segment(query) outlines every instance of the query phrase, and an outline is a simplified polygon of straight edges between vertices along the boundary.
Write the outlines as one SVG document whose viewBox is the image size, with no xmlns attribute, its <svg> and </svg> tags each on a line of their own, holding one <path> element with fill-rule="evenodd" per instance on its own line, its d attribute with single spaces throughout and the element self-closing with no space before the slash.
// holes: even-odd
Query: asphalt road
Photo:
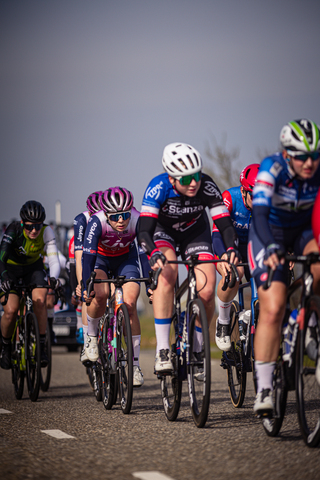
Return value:
<svg viewBox="0 0 320 480">
<path fill-rule="evenodd" d="M 252 410 L 254 396 L 251 374 L 248 379 L 248 386 L 244 407 L 235 410 L 230 401 L 225 373 L 216 359 L 212 364 L 212 384 L 210 414 L 205 428 L 197 429 L 193 422 L 188 402 L 186 385 L 183 386 L 184 397 L 178 419 L 174 422 L 168 422 L 162 409 L 159 382 L 153 374 L 154 351 L 141 352 L 141 364 L 145 380 L 144 386 L 134 391 L 133 406 L 130 415 L 124 415 L 118 403 L 111 411 L 106 411 L 101 402 L 97 402 L 90 388 L 85 371 L 79 360 L 79 353 L 68 353 L 61 347 L 55 347 L 53 357 L 53 370 L 51 386 L 47 393 L 41 392 L 37 403 L 32 403 L 25 392 L 20 402 L 14 396 L 10 372 L 0 370 L 0 478 L 4 480 L 29 479 L 78 479 L 116 479 L 131 480 L 135 478 L 152 480 L 207 479 L 309 479 L 316 480 L 320 478 L 320 448 L 312 449 L 305 446 L 301 437 L 297 420 L 294 394 L 290 393 L 285 421 L 279 436 L 275 439 L 267 437 L 259 420 L 254 417 Z M 53 430 L 67 438 L 57 438 L 47 434 Z"/>
</svg>

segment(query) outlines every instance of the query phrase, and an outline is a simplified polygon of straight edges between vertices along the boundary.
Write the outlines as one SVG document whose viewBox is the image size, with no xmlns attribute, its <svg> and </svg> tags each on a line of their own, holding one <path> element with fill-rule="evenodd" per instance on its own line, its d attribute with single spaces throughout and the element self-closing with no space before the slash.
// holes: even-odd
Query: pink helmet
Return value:
<svg viewBox="0 0 320 480">
<path fill-rule="evenodd" d="M 89 214 L 94 214 L 100 211 L 101 209 L 101 205 L 100 203 L 101 197 L 104 192 L 102 191 L 96 191 L 98 192 L 94 192 L 88 196 L 86 203 L 88 211 L 91 213 Z"/>
<path fill-rule="evenodd" d="M 258 164 L 251 164 L 249 165 L 243 169 L 240 175 L 240 182 L 243 187 L 246 191 L 252 192 L 255 184 L 256 179 L 260 165 Z"/>
<path fill-rule="evenodd" d="M 131 209 L 133 205 L 133 197 L 130 191 L 124 188 L 120 187 L 114 187 L 106 190 L 103 194 L 101 198 L 101 206 L 105 213 L 114 213 L 127 211 Z"/>
</svg>

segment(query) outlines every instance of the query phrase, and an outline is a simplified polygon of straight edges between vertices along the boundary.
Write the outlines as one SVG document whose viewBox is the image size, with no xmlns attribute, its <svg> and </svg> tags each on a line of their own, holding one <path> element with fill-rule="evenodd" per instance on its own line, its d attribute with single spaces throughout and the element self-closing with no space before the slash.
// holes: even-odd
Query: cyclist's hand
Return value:
<svg viewBox="0 0 320 480">
<path fill-rule="evenodd" d="M 1 281 L 1 290 L 5 293 L 9 293 L 12 288 L 14 284 L 12 280 L 8 279 L 5 279 Z"/>
<path fill-rule="evenodd" d="M 83 297 L 85 302 L 86 302 L 87 306 L 89 306 L 90 305 L 92 301 L 95 296 L 95 294 L 94 290 L 91 291 L 89 296 L 87 295 L 87 291 L 86 289 L 83 293 Z"/>
<path fill-rule="evenodd" d="M 79 283 L 76 288 L 76 289 L 75 293 L 78 298 L 81 298 L 82 293 L 81 284 Z"/>
<path fill-rule="evenodd" d="M 156 271 L 157 270 L 160 268 L 163 269 L 166 262 L 166 258 L 164 254 L 159 250 L 154 250 L 151 255 L 149 261 L 150 267 L 151 265 L 152 270 Z"/>
<path fill-rule="evenodd" d="M 229 262 L 234 264 L 237 265 L 241 259 L 241 256 L 238 250 L 234 248 L 228 248 L 227 253 L 226 251 L 227 258 Z"/>
<path fill-rule="evenodd" d="M 147 292 L 147 295 L 149 299 L 149 304 L 152 304 L 153 298 L 153 290 L 149 288 Z"/>
<path fill-rule="evenodd" d="M 59 288 L 60 286 L 61 288 L 61 283 L 59 279 L 57 279 L 54 277 L 50 277 L 49 280 L 49 282 L 51 289 L 55 290 Z"/>
<path fill-rule="evenodd" d="M 75 292 L 72 292 L 71 296 L 71 300 L 70 300 L 72 305 L 75 306 L 77 306 L 79 304 L 79 300 Z"/>
<path fill-rule="evenodd" d="M 276 244 L 270 244 L 266 249 L 264 257 L 264 264 L 269 267 L 273 270 L 275 270 L 279 264 L 284 264 L 285 262 L 284 253 L 281 249 L 280 245 Z"/>
</svg>

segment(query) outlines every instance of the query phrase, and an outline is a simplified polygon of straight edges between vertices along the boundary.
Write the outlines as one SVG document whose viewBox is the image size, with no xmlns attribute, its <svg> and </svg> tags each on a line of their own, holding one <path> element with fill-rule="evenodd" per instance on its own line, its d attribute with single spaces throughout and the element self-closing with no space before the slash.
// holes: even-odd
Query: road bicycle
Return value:
<svg viewBox="0 0 320 480">
<path fill-rule="evenodd" d="M 245 396 L 247 381 L 247 373 L 254 372 L 254 347 L 253 342 L 259 314 L 259 303 L 256 285 L 254 279 L 250 278 L 248 282 L 243 283 L 239 285 L 238 296 L 238 301 L 233 299 L 230 312 L 230 333 L 231 349 L 227 352 L 222 352 L 221 367 L 227 370 L 228 386 L 230 396 L 232 404 L 235 408 L 241 408 L 243 404 Z M 245 311 L 245 300 L 244 302 L 245 290 L 250 289 L 251 293 L 250 306 L 250 321 L 246 324 L 242 318 Z M 255 391 L 256 385 L 255 375 L 253 375 Z M 247 264 L 238 264 L 240 266 Z"/>
<path fill-rule="evenodd" d="M 284 255 L 286 262 L 292 261 L 301 264 L 303 268 L 302 274 L 289 287 L 287 297 L 287 306 L 283 324 L 280 350 L 273 376 L 273 390 L 274 413 L 272 417 L 262 417 L 263 426 L 268 436 L 276 436 L 280 431 L 285 414 L 288 391 L 295 390 L 298 416 L 301 434 L 306 445 L 310 447 L 316 447 L 320 442 L 320 298 L 313 294 L 313 278 L 310 267 L 315 263 L 320 262 L 320 253 L 311 253 L 307 255 Z M 293 317 L 290 306 L 290 299 L 297 290 L 300 296 L 296 323 L 292 322 Z M 313 328 L 314 348 L 310 351 L 308 335 Z M 267 289 L 270 285 L 274 271 L 270 271 L 266 285 Z"/>
<path fill-rule="evenodd" d="M 187 379 L 191 411 L 194 423 L 198 428 L 202 428 L 207 420 L 210 403 L 211 373 L 211 364 L 210 343 L 208 323 L 205 309 L 196 289 L 195 266 L 204 263 L 215 263 L 222 260 L 199 260 L 198 256 L 192 255 L 189 260 L 182 260 L 168 261 L 168 263 L 186 265 L 188 269 L 187 277 L 180 286 L 178 277 L 174 293 L 174 299 L 170 338 L 172 342 L 171 347 L 171 359 L 173 366 L 173 371 L 169 374 L 157 374 L 160 381 L 162 400 L 165 415 L 169 421 L 175 421 L 179 413 L 182 391 L 182 382 Z M 187 292 L 186 310 L 182 312 L 182 297 Z"/>
<path fill-rule="evenodd" d="M 52 288 L 47 285 L 23 285 L 20 281 L 14 288 L 18 293 L 20 300 L 19 309 L 11 342 L 12 382 L 14 386 L 14 392 L 17 399 L 21 399 L 23 395 L 25 377 L 27 384 L 28 394 L 31 401 L 35 402 L 38 398 L 41 381 L 40 339 L 38 322 L 33 310 L 32 291 L 36 288 Z M 8 298 L 8 293 L 5 297 L 1 304 L 5 305 Z"/>
<path fill-rule="evenodd" d="M 92 272 L 87 287 L 88 297 L 93 289 L 93 283 L 106 283 L 113 284 L 115 288 L 113 294 L 109 288 L 109 295 L 107 302 L 106 311 L 100 321 L 98 339 L 99 359 L 92 367 L 95 374 L 94 388 L 96 397 L 101 396 L 104 407 L 109 411 L 116 402 L 117 396 L 119 390 L 120 403 L 123 413 L 127 414 L 131 411 L 133 392 L 133 350 L 130 320 L 127 307 L 123 300 L 123 285 L 130 282 L 143 282 L 151 284 L 153 279 L 149 278 L 128 279 L 124 276 L 118 276 L 114 278 L 102 279 L 95 279 L 96 272 Z"/>
</svg>

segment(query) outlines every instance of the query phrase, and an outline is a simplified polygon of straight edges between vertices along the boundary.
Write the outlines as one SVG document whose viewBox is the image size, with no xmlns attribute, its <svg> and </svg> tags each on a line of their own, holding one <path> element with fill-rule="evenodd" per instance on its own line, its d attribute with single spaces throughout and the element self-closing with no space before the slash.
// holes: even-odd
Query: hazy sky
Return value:
<svg viewBox="0 0 320 480">
<path fill-rule="evenodd" d="M 164 145 L 173 142 L 187 142 L 199 150 L 205 163 L 211 165 L 205 155 L 205 148 L 214 136 L 219 144 L 227 134 L 227 149 L 240 148 L 239 167 L 260 160 L 256 152 L 277 150 L 280 129 L 288 121 L 303 117 L 310 118 L 320 124 L 320 65 L 319 56 L 320 34 L 320 2 L 315 0 L 82 0 L 0 0 L 0 108 L 1 200 L 0 223 L 18 217 L 21 204 L 30 199 L 38 200 L 46 207 L 48 221 L 54 219 L 56 200 L 62 201 L 62 223 L 72 223 L 74 216 L 84 210 L 86 198 L 91 192 L 117 185 L 123 186 L 133 191 L 136 207 L 140 209 L 143 193 L 150 179 L 162 171 L 161 160 Z"/>
</svg>

